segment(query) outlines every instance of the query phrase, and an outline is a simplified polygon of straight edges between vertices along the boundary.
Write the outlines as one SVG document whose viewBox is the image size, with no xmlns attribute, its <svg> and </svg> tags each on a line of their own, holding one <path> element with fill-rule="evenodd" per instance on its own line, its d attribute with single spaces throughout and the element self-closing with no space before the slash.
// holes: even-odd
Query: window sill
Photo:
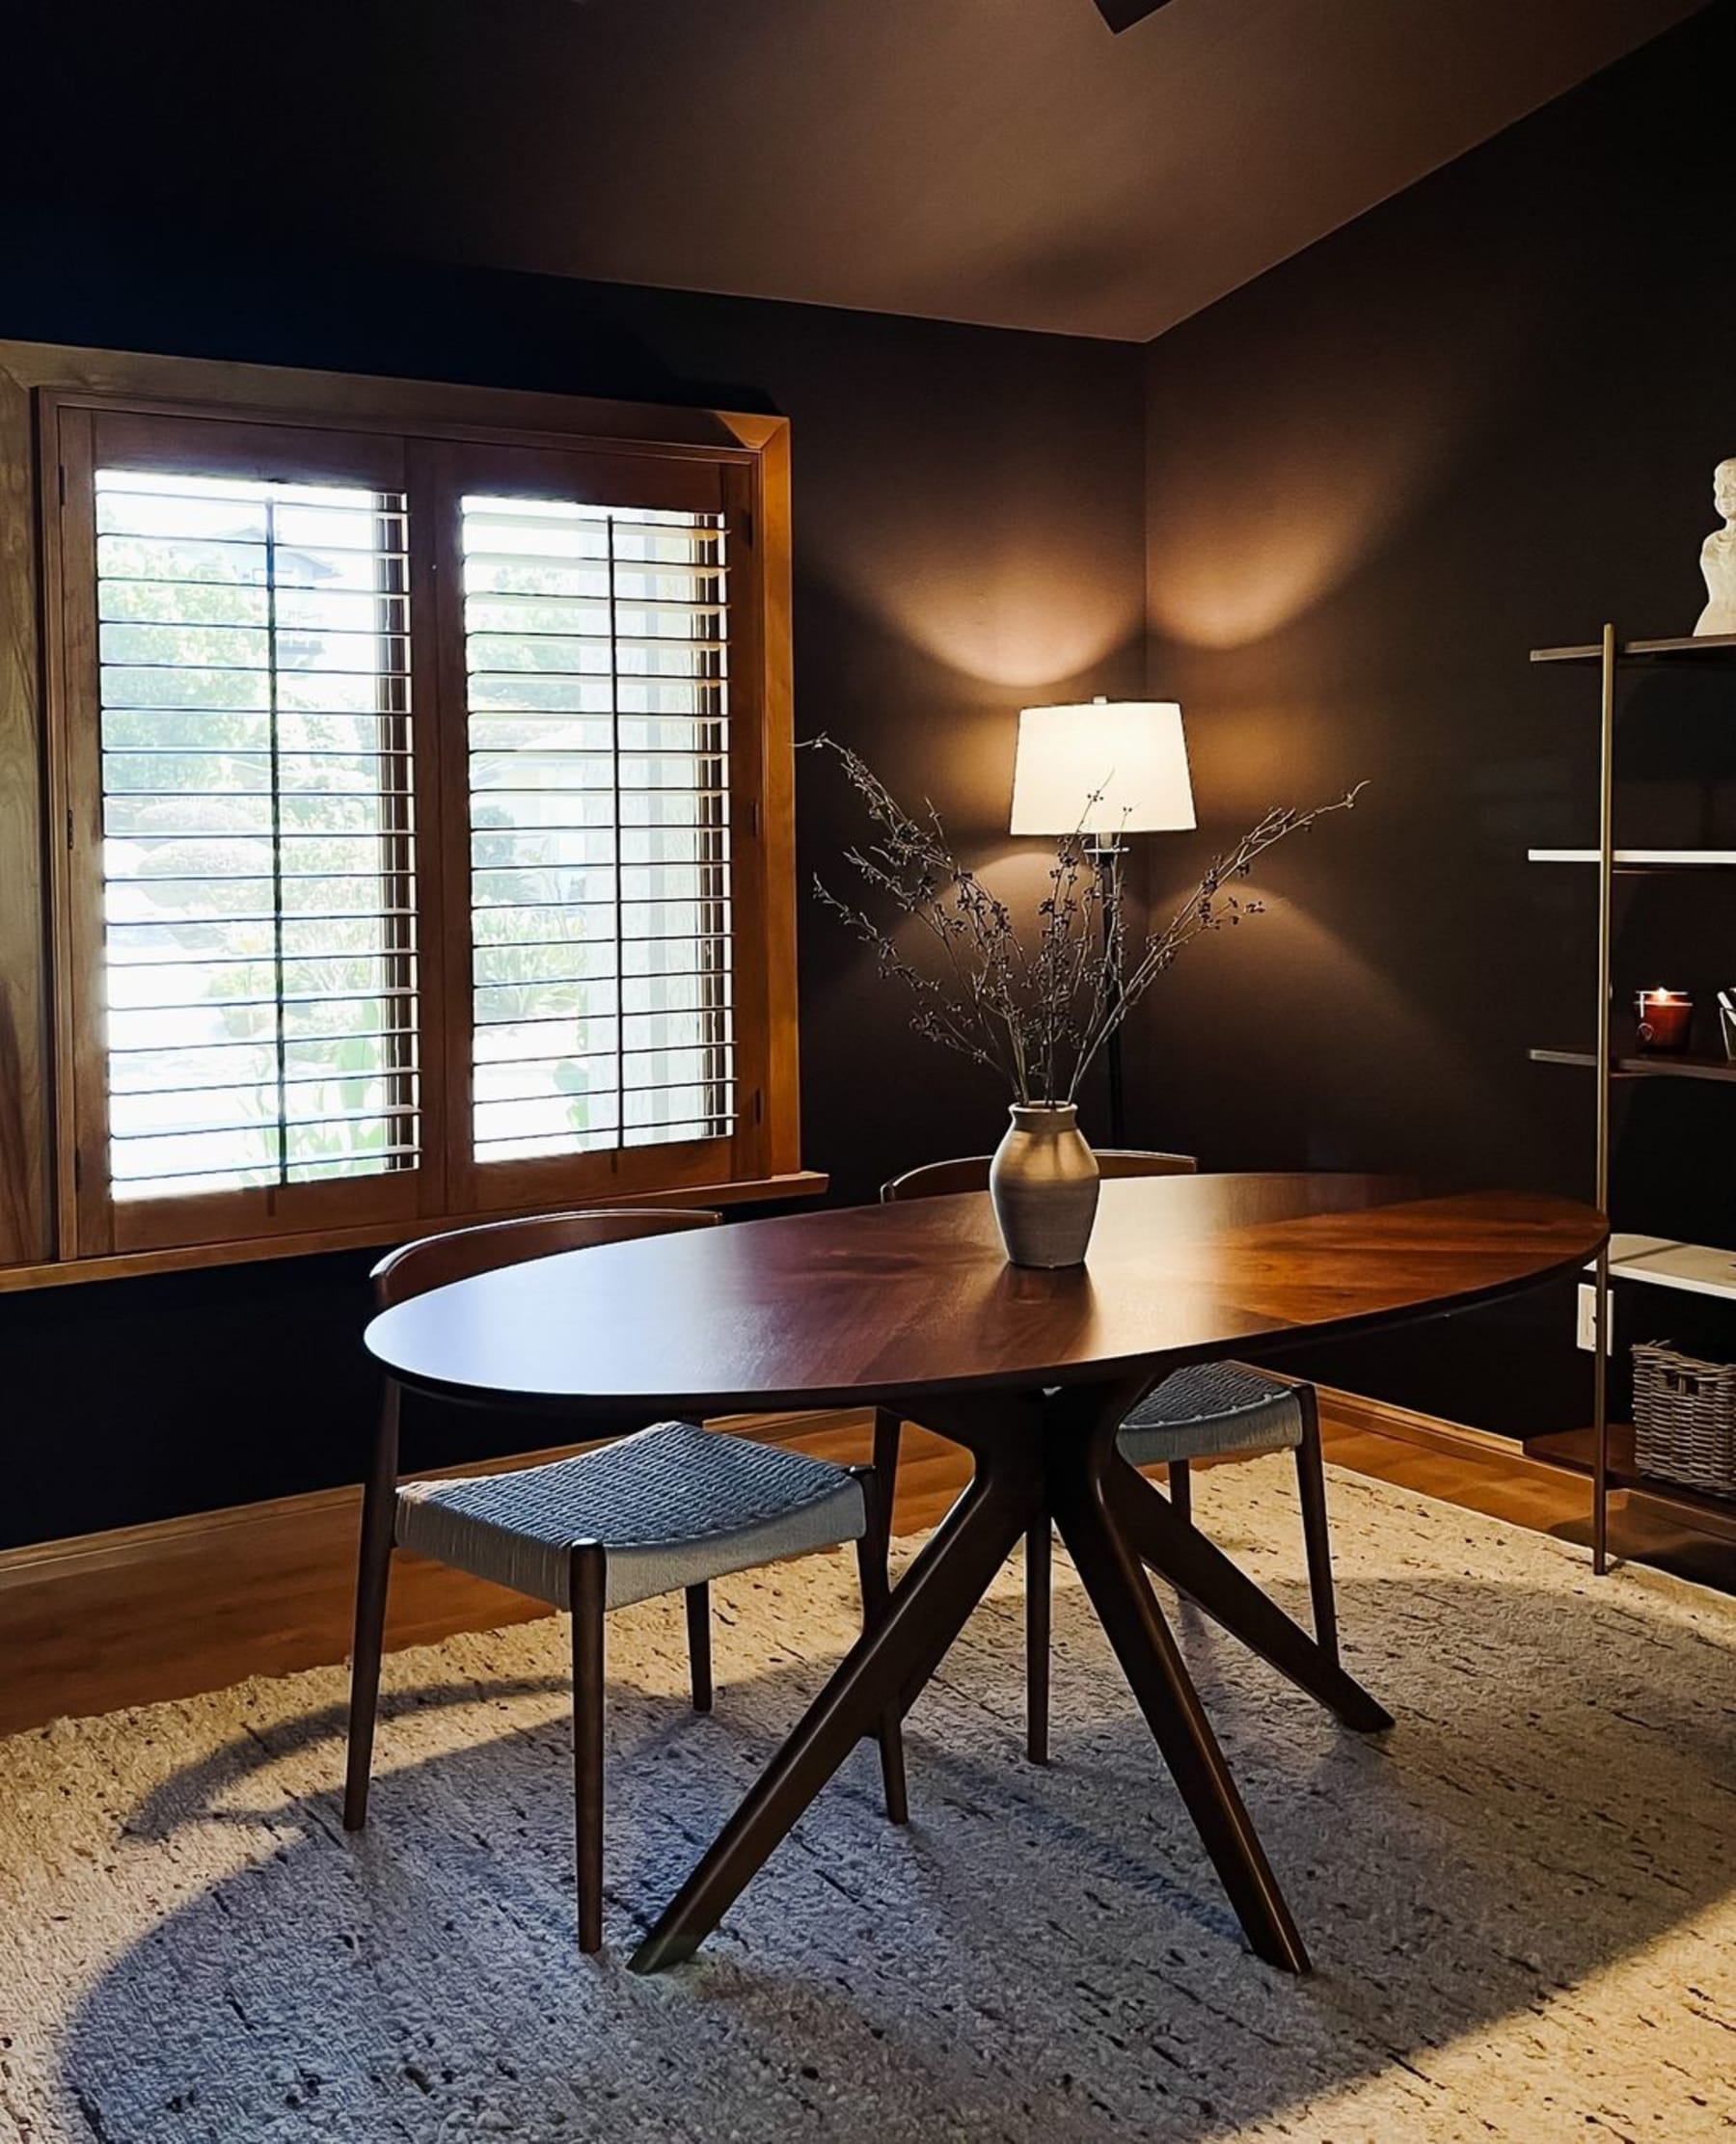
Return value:
<svg viewBox="0 0 1736 2144">
<path fill-rule="evenodd" d="M 449 1230 L 513 1217 L 519 1210 L 418 1218 L 413 1224 L 378 1223 L 227 1243 L 202 1244 L 0 1268 L 0 1293 L 313 1255 L 351 1249 L 389 1246 Z M 587 1202 L 598 1207 L 716 1207 L 777 1202 L 821 1196 L 830 1181 L 823 1172 L 800 1170 L 773 1177 Z M 560 1210 L 564 1201 L 540 1210 Z"/>
</svg>

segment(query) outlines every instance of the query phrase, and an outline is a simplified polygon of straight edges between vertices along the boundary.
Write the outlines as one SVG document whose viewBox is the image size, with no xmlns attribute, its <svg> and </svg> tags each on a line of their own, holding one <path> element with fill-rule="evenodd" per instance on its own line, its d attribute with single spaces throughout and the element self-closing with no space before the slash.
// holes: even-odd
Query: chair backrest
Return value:
<svg viewBox="0 0 1736 2144">
<path fill-rule="evenodd" d="M 991 1157 L 984 1155 L 944 1160 L 912 1169 L 882 1186 L 882 1202 L 977 1192 L 987 1190 Z M 1133 1150 L 1098 1150 L 1097 1157 L 1101 1177 L 1105 1180 L 1196 1174 L 1197 1160 L 1189 1155 Z"/>
<path fill-rule="evenodd" d="M 717 1225 L 721 1217 L 717 1211 L 671 1208 L 615 1208 L 563 1212 L 476 1225 L 422 1238 L 392 1252 L 374 1267 L 371 1275 L 378 1308 L 385 1310 L 441 1286 L 515 1263 L 576 1249 Z"/>
</svg>

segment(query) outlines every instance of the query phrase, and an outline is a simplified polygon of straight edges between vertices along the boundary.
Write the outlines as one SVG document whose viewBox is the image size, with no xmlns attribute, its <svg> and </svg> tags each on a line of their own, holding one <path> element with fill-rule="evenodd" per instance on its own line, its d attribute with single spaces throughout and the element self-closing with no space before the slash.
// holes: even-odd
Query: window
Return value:
<svg viewBox="0 0 1736 2144">
<path fill-rule="evenodd" d="M 128 409 L 68 399 L 53 409 L 61 496 L 52 581 L 57 767 L 67 816 L 58 889 L 68 1248 L 87 1256 L 192 1244 L 411 1231 L 417 1221 L 762 1180 L 787 1162 L 793 1125 L 775 881 L 789 857 L 768 841 L 767 772 L 788 741 L 769 733 L 763 567 L 752 541 L 756 469 L 748 451 L 558 445 Z"/>
</svg>

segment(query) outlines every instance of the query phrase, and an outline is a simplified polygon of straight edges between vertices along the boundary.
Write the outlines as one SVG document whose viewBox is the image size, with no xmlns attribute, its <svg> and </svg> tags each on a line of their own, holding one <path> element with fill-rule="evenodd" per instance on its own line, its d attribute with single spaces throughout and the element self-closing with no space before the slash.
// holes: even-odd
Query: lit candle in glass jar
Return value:
<svg viewBox="0 0 1736 2144">
<path fill-rule="evenodd" d="M 1689 1043 L 1694 1002 L 1689 992 L 1665 989 L 1641 990 L 1638 997 L 1639 1024 L 1636 1034 L 1641 1051 L 1672 1053 L 1686 1051 Z"/>
</svg>

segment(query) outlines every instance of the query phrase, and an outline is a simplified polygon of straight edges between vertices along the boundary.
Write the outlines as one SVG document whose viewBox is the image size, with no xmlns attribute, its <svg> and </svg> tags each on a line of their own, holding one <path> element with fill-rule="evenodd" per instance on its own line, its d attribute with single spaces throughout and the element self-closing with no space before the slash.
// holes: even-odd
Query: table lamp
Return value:
<svg viewBox="0 0 1736 2144">
<path fill-rule="evenodd" d="M 1119 908 L 1124 836 L 1141 832 L 1190 829 L 1197 826 L 1180 704 L 1172 701 L 1111 701 L 1101 697 L 1091 702 L 1026 708 L 1019 716 L 1010 831 L 1016 835 L 1060 836 L 1082 830 L 1105 885 L 1104 930 L 1107 940 L 1111 903 Z M 1126 1144 L 1122 1044 L 1119 1026 L 1107 1041 L 1111 1146 Z"/>
</svg>

